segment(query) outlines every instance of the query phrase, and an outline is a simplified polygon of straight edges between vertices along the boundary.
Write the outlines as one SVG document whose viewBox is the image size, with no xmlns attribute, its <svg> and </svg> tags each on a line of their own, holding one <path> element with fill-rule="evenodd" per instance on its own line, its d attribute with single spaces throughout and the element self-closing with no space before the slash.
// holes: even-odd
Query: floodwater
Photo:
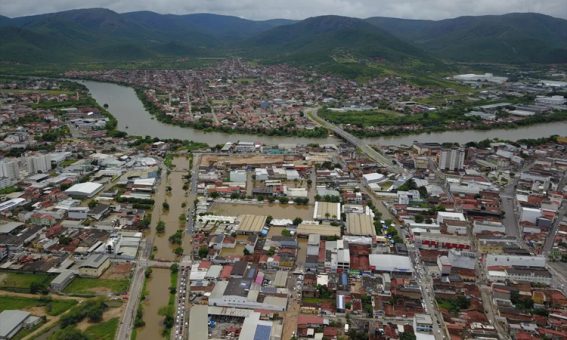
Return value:
<svg viewBox="0 0 567 340">
<path fill-rule="evenodd" d="M 153 268 L 151 277 L 147 280 L 147 291 L 148 293 L 145 299 L 142 303 L 143 309 L 143 318 L 145 322 L 145 326 L 137 330 L 137 339 L 141 340 L 158 339 L 162 339 L 163 324 L 164 316 L 159 315 L 159 309 L 167 305 L 169 296 L 170 274 L 170 270 L 162 268 Z"/>
<path fill-rule="evenodd" d="M 188 206 L 187 190 L 183 190 L 183 185 L 188 181 L 182 177 L 187 176 L 189 169 L 189 162 L 188 158 L 182 157 L 174 157 L 172 164 L 174 165 L 168 177 L 167 171 L 163 170 L 161 181 L 154 195 L 155 202 L 152 214 L 150 237 L 153 237 L 153 246 L 157 247 L 157 251 L 155 254 L 155 260 L 173 261 L 177 258 L 173 251 L 177 246 L 170 245 L 168 238 L 185 225 L 185 219 L 181 222 L 179 218 L 181 214 L 187 214 L 187 207 L 183 208 L 182 205 L 184 203 Z M 160 220 L 164 222 L 166 227 L 164 233 L 160 234 L 156 234 L 156 226 Z M 169 205 L 169 210 L 164 210 L 162 204 L 166 201 Z M 171 191 L 167 191 L 168 187 L 171 187 Z"/>
<path fill-rule="evenodd" d="M 79 81 L 88 88 L 91 94 L 100 105 L 109 104 L 109 110 L 118 121 L 118 129 L 133 135 L 190 140 L 206 143 L 210 145 L 223 144 L 228 141 L 256 141 L 271 145 L 286 143 L 298 144 L 319 143 L 337 143 L 338 139 L 334 137 L 322 138 L 281 137 L 267 136 L 259 136 L 240 134 L 231 134 L 216 132 L 204 132 L 199 130 L 171 125 L 160 122 L 153 118 L 145 109 L 132 88 L 111 83 L 91 81 Z M 555 134 L 564 134 L 567 129 L 567 122 L 551 122 L 514 129 L 476 130 L 453 131 L 397 136 L 365 138 L 366 142 L 370 144 L 391 145 L 411 144 L 415 141 L 424 142 L 457 142 L 462 144 L 472 141 L 478 141 L 489 138 L 500 138 L 514 141 L 520 139 L 548 137 Z"/>
<path fill-rule="evenodd" d="M 292 219 L 299 217 L 304 220 L 313 220 L 314 205 L 279 204 L 273 203 L 256 204 L 234 203 L 222 203 L 216 202 L 211 207 L 209 211 L 219 215 L 234 216 L 238 216 L 244 214 L 271 216 L 277 219 Z"/>
</svg>

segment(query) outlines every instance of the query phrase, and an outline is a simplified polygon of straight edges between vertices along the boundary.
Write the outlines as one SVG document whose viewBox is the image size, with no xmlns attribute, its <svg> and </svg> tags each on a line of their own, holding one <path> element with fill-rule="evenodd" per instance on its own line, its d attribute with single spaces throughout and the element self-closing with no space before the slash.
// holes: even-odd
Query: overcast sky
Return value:
<svg viewBox="0 0 567 340">
<path fill-rule="evenodd" d="M 0 0 L 0 14 L 13 17 L 61 11 L 70 9 L 99 7 L 111 9 L 118 12 L 126 12 L 144 10 L 148 10 L 160 13 L 182 14 L 203 12 L 238 16 L 251 19 L 265 19 L 278 18 L 301 19 L 312 16 L 333 14 L 364 18 L 372 16 L 380 16 L 422 19 L 443 19 L 466 15 L 500 14 L 514 12 L 537 12 L 567 19 L 567 0 L 561 0 Z"/>
</svg>

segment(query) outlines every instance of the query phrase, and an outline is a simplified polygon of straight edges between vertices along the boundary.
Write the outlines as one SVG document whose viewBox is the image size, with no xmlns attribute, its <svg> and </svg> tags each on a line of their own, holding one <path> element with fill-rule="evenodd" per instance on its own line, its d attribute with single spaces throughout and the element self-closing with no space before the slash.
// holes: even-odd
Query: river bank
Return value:
<svg viewBox="0 0 567 340">
<path fill-rule="evenodd" d="M 207 132 L 188 127 L 182 127 L 163 123 L 159 121 L 146 110 L 132 88 L 111 83 L 84 80 L 79 82 L 87 87 L 95 100 L 101 105 L 108 104 L 108 111 L 118 120 L 117 129 L 126 132 L 131 135 L 156 137 L 163 139 L 170 139 L 191 140 L 212 145 L 223 144 L 229 141 L 254 141 L 263 143 L 267 145 L 290 144 L 326 144 L 339 143 L 340 141 L 337 137 L 315 138 L 276 136 L 258 136 L 234 133 L 212 132 Z M 449 131 L 408 135 L 362 138 L 366 143 L 380 145 L 408 145 L 414 142 L 455 142 L 463 144 L 471 141 L 476 142 L 486 139 L 492 139 L 496 138 L 514 141 L 521 139 L 535 139 L 558 134 L 564 134 L 567 129 L 567 121 L 538 124 L 514 129 L 470 130 Z"/>
</svg>

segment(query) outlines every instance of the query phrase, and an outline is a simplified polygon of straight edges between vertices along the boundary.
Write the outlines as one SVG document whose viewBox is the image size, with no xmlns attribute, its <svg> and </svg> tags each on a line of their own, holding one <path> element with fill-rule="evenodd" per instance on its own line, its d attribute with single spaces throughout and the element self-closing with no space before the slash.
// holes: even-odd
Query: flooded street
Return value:
<svg viewBox="0 0 567 340">
<path fill-rule="evenodd" d="M 218 215 L 237 216 L 244 214 L 271 216 L 277 219 L 293 219 L 298 216 L 304 220 L 313 220 L 314 205 L 277 204 L 275 203 L 254 204 L 236 203 L 222 203 L 216 202 L 211 206 L 210 211 Z"/>
<path fill-rule="evenodd" d="M 158 248 L 155 256 L 155 260 L 173 261 L 177 258 L 173 251 L 177 246 L 170 244 L 168 238 L 176 232 L 179 228 L 184 226 L 186 220 L 179 221 L 180 214 L 187 214 L 187 207 L 182 207 L 183 203 L 189 204 L 187 195 L 187 191 L 183 189 L 183 185 L 187 182 L 184 178 L 188 173 L 189 167 L 189 162 L 188 158 L 182 157 L 175 157 L 172 162 L 173 166 L 168 177 L 167 171 L 162 171 L 162 177 L 159 186 L 156 190 L 155 197 L 155 203 L 152 215 L 150 237 L 154 240 L 153 245 Z M 156 227 L 160 220 L 165 223 L 165 232 L 160 234 L 156 233 Z M 169 203 L 169 210 L 163 209 L 163 202 Z M 172 191 L 167 191 L 169 186 Z"/>
<path fill-rule="evenodd" d="M 172 159 L 172 166 L 168 176 L 168 171 L 164 169 L 161 175 L 161 180 L 154 196 L 155 202 L 152 214 L 152 219 L 148 236 L 153 240 L 153 246 L 158 248 L 154 255 L 154 259 L 158 261 L 174 261 L 178 259 L 173 250 L 180 245 L 174 245 L 169 242 L 169 237 L 174 234 L 180 229 L 184 231 L 185 219 L 180 220 L 180 214 L 187 214 L 187 207 L 182 205 L 188 205 L 187 190 L 182 189 L 187 181 L 184 177 L 189 173 L 189 157 L 179 156 Z M 168 304 L 170 280 L 170 270 L 162 268 L 152 268 L 152 274 L 147 283 L 147 289 L 148 294 L 143 304 L 144 311 L 143 316 L 146 325 L 138 331 L 137 339 L 158 339 L 163 338 L 161 334 L 164 328 L 162 324 L 164 317 L 159 314 L 159 310 Z M 165 224 L 165 233 L 157 233 L 156 227 L 161 219 Z M 163 209 L 163 202 L 169 203 L 169 209 Z"/>
<path fill-rule="evenodd" d="M 142 304 L 144 312 L 144 316 L 145 326 L 139 329 L 137 333 L 137 339 L 146 340 L 162 339 L 162 332 L 164 328 L 162 324 L 164 317 L 158 314 L 161 307 L 167 306 L 169 294 L 168 288 L 170 283 L 170 269 L 154 268 L 151 276 L 147 282 L 147 290 L 148 294 Z"/>
</svg>

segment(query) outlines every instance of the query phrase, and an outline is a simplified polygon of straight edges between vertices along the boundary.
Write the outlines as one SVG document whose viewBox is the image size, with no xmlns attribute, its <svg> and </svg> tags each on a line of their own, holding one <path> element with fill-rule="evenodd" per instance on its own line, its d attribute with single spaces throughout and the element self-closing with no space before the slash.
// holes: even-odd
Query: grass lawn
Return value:
<svg viewBox="0 0 567 340">
<path fill-rule="evenodd" d="M 50 281 L 56 276 L 50 274 L 42 273 L 37 273 L 33 274 L 29 273 L 12 273 L 0 272 L 0 289 L 7 290 L 11 290 L 21 292 L 29 292 L 30 285 L 35 282 L 41 284 L 49 285 Z"/>
<path fill-rule="evenodd" d="M 10 310 L 25 309 L 33 307 L 45 307 L 48 315 L 58 315 L 64 312 L 70 308 L 78 302 L 71 300 L 51 300 L 48 298 L 36 298 L 38 299 L 20 297 L 8 296 L 0 296 L 0 312 L 4 310 Z"/>
<path fill-rule="evenodd" d="M 85 330 L 84 334 L 88 336 L 90 339 L 105 340 L 113 340 L 118 326 L 119 320 L 118 318 L 113 318 L 113 319 L 90 326 Z"/>
<path fill-rule="evenodd" d="M 334 300 L 332 299 L 314 298 L 310 297 L 306 297 L 301 300 L 305 303 L 311 303 L 315 304 L 320 303 L 325 303 L 334 302 Z"/>
<path fill-rule="evenodd" d="M 122 280 L 105 279 L 85 278 L 79 278 L 74 279 L 64 290 L 65 293 L 74 294 L 91 294 L 101 292 L 124 293 L 128 291 L 129 284 L 129 280 L 124 279 Z"/>
</svg>

